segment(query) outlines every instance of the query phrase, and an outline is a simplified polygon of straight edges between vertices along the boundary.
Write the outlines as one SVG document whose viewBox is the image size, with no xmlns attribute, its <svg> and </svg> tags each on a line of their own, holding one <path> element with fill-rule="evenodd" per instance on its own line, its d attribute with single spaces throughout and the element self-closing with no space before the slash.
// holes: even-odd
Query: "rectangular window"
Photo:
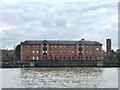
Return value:
<svg viewBox="0 0 120 90">
<path fill-rule="evenodd" d="M 82 53 L 79 53 L 79 55 L 82 55 Z"/>
<path fill-rule="evenodd" d="M 33 60 L 35 60 L 35 57 L 32 57 Z"/>
<path fill-rule="evenodd" d="M 47 47 L 43 47 L 43 51 L 47 51 Z"/>
<path fill-rule="evenodd" d="M 31 46 L 34 47 L 34 46 L 35 45 Z"/>
<path fill-rule="evenodd" d="M 78 48 L 79 51 L 83 51 L 82 50 L 81 46 L 80 48 Z"/>
<path fill-rule="evenodd" d="M 90 56 L 90 61 L 92 59 Z"/>
<path fill-rule="evenodd" d="M 39 53 L 39 51 L 36 52 Z"/>
<path fill-rule="evenodd" d="M 57 58 L 58 57 L 55 57 L 55 61 Z"/>
<path fill-rule="evenodd" d="M 88 57 L 85 58 L 88 59 Z"/>
<path fill-rule="evenodd" d="M 27 51 L 28 54 L 30 51 Z"/>
<path fill-rule="evenodd" d="M 71 59 L 69 56 L 69 61 Z"/>
<path fill-rule="evenodd" d="M 26 46 L 29 47 L 29 45 Z"/>
<path fill-rule="evenodd" d="M 35 51 L 32 52 L 35 53 Z"/>
<path fill-rule="evenodd" d="M 62 59 L 62 57 L 59 58 Z"/>
<path fill-rule="evenodd" d="M 56 44 L 55 47 L 57 47 Z"/>
<path fill-rule="evenodd" d="M 60 48 L 62 47 L 61 45 Z"/>
<path fill-rule="evenodd" d="M 51 47 L 53 47 L 52 45 Z"/>
<path fill-rule="evenodd" d="M 92 51 L 89 52 L 92 53 Z"/>
<path fill-rule="evenodd" d="M 74 53 L 74 51 L 71 52 Z"/>
<path fill-rule="evenodd" d="M 37 60 L 40 60 L 38 59 L 40 58 L 36 57 Z"/>
</svg>

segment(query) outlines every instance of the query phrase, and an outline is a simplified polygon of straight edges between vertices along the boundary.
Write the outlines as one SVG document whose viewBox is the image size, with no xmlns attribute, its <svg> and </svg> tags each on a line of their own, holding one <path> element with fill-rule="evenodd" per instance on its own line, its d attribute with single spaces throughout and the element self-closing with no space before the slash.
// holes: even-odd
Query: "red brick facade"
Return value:
<svg viewBox="0 0 120 90">
<path fill-rule="evenodd" d="M 49 41 L 45 40 L 43 41 L 26 41 L 21 43 L 21 60 L 102 60 L 102 44 L 98 43 L 100 42 L 92 41 L 82 41 L 84 40 L 80 41 Z"/>
</svg>

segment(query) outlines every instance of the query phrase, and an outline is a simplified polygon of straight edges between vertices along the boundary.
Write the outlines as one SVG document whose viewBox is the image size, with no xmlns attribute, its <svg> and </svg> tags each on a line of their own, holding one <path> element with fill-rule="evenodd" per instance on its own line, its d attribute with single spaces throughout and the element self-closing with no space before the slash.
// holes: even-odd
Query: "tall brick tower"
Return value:
<svg viewBox="0 0 120 90">
<path fill-rule="evenodd" d="M 111 49 L 111 39 L 106 39 L 106 49 L 107 55 L 110 55 Z"/>
</svg>

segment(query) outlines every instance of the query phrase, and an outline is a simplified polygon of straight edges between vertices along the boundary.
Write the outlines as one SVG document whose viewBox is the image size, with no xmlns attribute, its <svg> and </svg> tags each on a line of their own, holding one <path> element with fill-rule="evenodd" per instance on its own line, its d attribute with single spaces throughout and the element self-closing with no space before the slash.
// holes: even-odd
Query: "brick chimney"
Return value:
<svg viewBox="0 0 120 90">
<path fill-rule="evenodd" d="M 110 55 L 111 49 L 111 39 L 106 39 L 106 49 L 107 55 Z"/>
</svg>

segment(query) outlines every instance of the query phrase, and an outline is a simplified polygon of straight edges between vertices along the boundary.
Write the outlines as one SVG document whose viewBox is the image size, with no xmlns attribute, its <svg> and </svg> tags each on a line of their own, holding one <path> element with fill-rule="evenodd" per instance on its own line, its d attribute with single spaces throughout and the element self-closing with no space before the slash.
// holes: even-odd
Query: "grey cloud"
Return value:
<svg viewBox="0 0 120 90">
<path fill-rule="evenodd" d="M 108 37 L 112 38 L 114 47 L 115 48 L 118 46 L 116 45 L 117 39 L 117 34 L 116 36 L 117 30 L 117 5 L 116 1 L 115 3 L 111 2 L 107 3 L 99 2 L 100 3 L 84 2 L 74 3 L 70 2 L 60 3 L 31 3 L 25 2 L 27 3 L 22 2 L 24 3 L 19 3 L 12 5 L 6 4 L 8 5 L 2 5 L 4 6 L 2 14 L 3 16 L 2 21 L 3 19 L 3 25 L 8 27 L 11 29 L 10 30 L 3 32 L 3 45 L 10 46 L 11 46 L 20 42 L 27 39 L 45 39 L 43 38 L 52 39 L 78 39 L 85 38 L 89 40 L 97 40 L 103 43 L 104 44 L 105 43 L 105 39 Z M 9 43 L 10 41 L 11 39 L 11 44 Z"/>
</svg>

